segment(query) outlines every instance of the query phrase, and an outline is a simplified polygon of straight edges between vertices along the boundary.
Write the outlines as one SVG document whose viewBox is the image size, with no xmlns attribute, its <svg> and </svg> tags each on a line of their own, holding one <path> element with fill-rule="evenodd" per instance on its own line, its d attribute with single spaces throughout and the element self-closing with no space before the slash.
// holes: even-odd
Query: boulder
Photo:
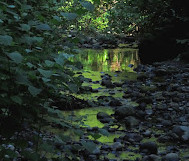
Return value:
<svg viewBox="0 0 189 161">
<path fill-rule="evenodd" d="M 126 127 L 128 127 L 132 128 L 138 126 L 140 122 L 139 121 L 139 120 L 132 116 L 129 116 L 124 119 L 124 124 L 125 122 Z"/>
<path fill-rule="evenodd" d="M 169 153 L 164 157 L 161 159 L 164 161 L 179 161 L 180 160 L 178 154 L 176 153 Z"/>
<path fill-rule="evenodd" d="M 185 141 L 189 141 L 189 126 L 180 126 L 178 125 L 174 127 L 172 131 L 174 133 L 181 139 L 179 140 Z"/>
<path fill-rule="evenodd" d="M 113 122 L 113 118 L 112 120 L 111 115 L 110 117 L 107 113 L 103 112 L 99 112 L 97 115 L 97 119 L 101 122 L 104 123 L 108 123 Z"/>
<path fill-rule="evenodd" d="M 157 154 L 157 152 L 158 148 L 156 143 L 154 142 L 144 142 L 146 143 L 142 143 L 140 146 L 140 151 L 147 154 Z"/>
<path fill-rule="evenodd" d="M 116 109 L 115 112 L 115 118 L 122 119 L 123 119 L 128 116 L 134 116 L 135 115 L 135 111 L 133 107 L 120 107 Z"/>
</svg>

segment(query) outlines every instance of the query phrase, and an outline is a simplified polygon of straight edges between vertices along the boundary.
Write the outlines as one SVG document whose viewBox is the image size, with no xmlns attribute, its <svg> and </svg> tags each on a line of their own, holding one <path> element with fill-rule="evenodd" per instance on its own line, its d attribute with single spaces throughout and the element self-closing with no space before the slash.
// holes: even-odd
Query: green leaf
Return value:
<svg viewBox="0 0 189 161">
<path fill-rule="evenodd" d="M 10 46 L 12 44 L 13 38 L 10 36 L 6 35 L 2 36 L 4 35 L 0 35 L 0 43 L 1 45 Z"/>
<path fill-rule="evenodd" d="M 37 25 L 36 28 L 37 30 L 41 30 L 48 31 L 52 30 L 50 26 L 47 24 L 39 24 L 41 25 Z"/>
<path fill-rule="evenodd" d="M 94 5 L 90 2 L 86 1 L 84 2 L 80 2 L 83 7 L 90 11 L 93 11 L 94 9 Z"/>
<path fill-rule="evenodd" d="M 102 136 L 100 134 L 96 133 L 91 133 L 88 135 L 90 135 L 96 140 L 100 138 Z"/>
<path fill-rule="evenodd" d="M 68 20 L 72 20 L 76 19 L 78 15 L 74 13 L 70 13 L 60 12 L 60 14 Z"/>
<path fill-rule="evenodd" d="M 45 64 L 49 67 L 53 67 L 54 66 L 54 62 L 47 60 L 45 60 Z"/>
<path fill-rule="evenodd" d="M 6 55 L 16 63 L 18 64 L 22 62 L 23 58 L 23 56 L 19 53 L 17 51 L 13 52 Z"/>
<path fill-rule="evenodd" d="M 61 22 L 61 18 L 58 16 L 53 16 L 53 20 L 54 19 L 59 22 Z"/>
<path fill-rule="evenodd" d="M 20 24 L 22 31 L 29 31 L 30 30 L 30 26 L 27 24 Z"/>
<path fill-rule="evenodd" d="M 18 72 L 20 73 L 17 73 L 16 78 L 17 83 L 22 84 L 28 86 L 32 85 L 31 84 L 31 83 L 28 79 L 26 74 L 22 72 L 23 73 Z"/>
<path fill-rule="evenodd" d="M 33 97 L 37 96 L 42 90 L 43 89 L 39 89 L 33 86 L 29 86 L 28 89 L 28 90 Z"/>
<path fill-rule="evenodd" d="M 0 21 L 0 23 L 3 23 L 4 22 L 1 18 Z"/>
<path fill-rule="evenodd" d="M 35 67 L 32 63 L 28 62 L 29 63 L 26 63 L 29 68 L 31 68 Z"/>
<path fill-rule="evenodd" d="M 34 44 L 35 43 L 39 43 L 43 41 L 43 38 L 42 37 L 38 37 L 34 36 L 35 37 L 26 36 L 22 36 L 24 37 L 21 37 L 20 41 L 23 43 L 30 45 Z"/>
<path fill-rule="evenodd" d="M 97 147 L 97 145 L 96 144 L 92 142 L 88 142 L 82 141 L 81 143 L 85 149 L 89 151 L 91 154 Z"/>
<path fill-rule="evenodd" d="M 60 65 L 63 66 L 65 62 L 64 60 L 65 59 L 59 56 L 58 58 L 54 58 L 55 62 Z"/>
<path fill-rule="evenodd" d="M 45 78 L 43 77 L 42 79 L 44 83 L 46 83 L 50 81 L 51 81 L 51 79 Z"/>
<path fill-rule="evenodd" d="M 12 101 L 20 105 L 22 105 L 22 99 L 18 96 L 12 96 L 11 99 Z"/>
<path fill-rule="evenodd" d="M 74 93 L 77 93 L 78 91 L 79 90 L 77 85 L 72 83 L 69 83 L 68 86 L 69 90 Z"/>
<path fill-rule="evenodd" d="M 40 73 L 42 75 L 47 78 L 50 78 L 52 76 L 53 72 L 49 70 L 44 70 L 39 68 L 38 70 Z"/>
</svg>

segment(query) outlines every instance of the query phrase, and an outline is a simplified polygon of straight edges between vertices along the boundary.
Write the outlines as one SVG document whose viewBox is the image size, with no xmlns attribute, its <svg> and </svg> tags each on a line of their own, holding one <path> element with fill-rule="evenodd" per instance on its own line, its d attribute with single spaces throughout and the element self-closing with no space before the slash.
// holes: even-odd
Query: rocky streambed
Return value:
<svg viewBox="0 0 189 161">
<path fill-rule="evenodd" d="M 48 118 L 46 123 L 43 128 L 35 127 L 39 130 L 32 130 L 28 128 L 21 132 L 17 133 L 8 140 L 1 135 L 0 138 L 4 142 L 0 146 L 1 151 L 5 160 L 27 160 L 23 155 L 34 160 L 38 157 L 35 152 L 37 150 L 41 155 L 41 160 L 46 160 L 50 161 L 54 160 L 113 161 L 185 161 L 189 160 L 189 70 L 189 64 L 181 64 L 177 62 L 164 62 L 160 63 L 155 63 L 151 65 L 139 65 L 136 67 L 130 64 L 126 72 L 120 70 L 112 72 L 88 71 L 86 70 L 77 72 L 76 75 L 80 77 L 83 83 L 79 93 L 73 96 L 73 100 L 78 101 L 81 99 L 84 100 L 75 104 L 87 103 L 90 108 L 79 109 L 72 111 L 63 111 L 61 120 L 53 118 L 50 122 L 54 124 L 49 125 Z M 59 102 L 60 106 L 64 105 Z"/>
<path fill-rule="evenodd" d="M 84 140 L 96 144 L 96 149 L 81 152 L 84 160 L 131 160 L 154 161 L 170 161 L 189 160 L 189 98 L 189 65 L 185 65 L 174 62 L 163 62 L 161 63 L 155 63 L 152 65 L 139 65 L 130 76 L 126 75 L 119 71 L 113 72 L 112 74 L 102 73 L 99 72 L 100 80 L 93 80 L 94 73 L 89 74 L 89 71 L 87 74 L 90 78 L 86 79 L 83 84 L 86 86 L 82 87 L 83 92 L 79 95 L 89 101 L 89 104 L 95 108 L 90 110 L 97 112 L 92 112 L 93 118 L 87 122 L 87 118 L 84 119 L 84 122 L 89 125 L 84 136 L 75 144 L 81 144 L 80 141 Z M 107 141 L 104 136 L 99 139 L 97 133 L 105 136 L 111 138 Z M 97 134 L 96 136 L 88 137 L 89 133 Z M 87 110 L 84 109 L 83 115 L 87 114 Z M 97 124 L 92 124 L 92 122 L 100 122 Z M 85 72 L 79 74 L 85 75 Z M 98 106 L 98 110 L 94 109 Z"/>
</svg>

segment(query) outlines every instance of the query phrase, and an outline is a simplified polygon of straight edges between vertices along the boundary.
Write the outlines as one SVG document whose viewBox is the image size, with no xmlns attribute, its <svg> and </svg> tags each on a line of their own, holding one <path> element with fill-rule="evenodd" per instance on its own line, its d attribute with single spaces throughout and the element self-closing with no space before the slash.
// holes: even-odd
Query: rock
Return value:
<svg viewBox="0 0 189 161">
<path fill-rule="evenodd" d="M 143 136 L 148 137 L 150 137 L 152 133 L 150 130 L 145 130 L 147 131 L 143 132 Z"/>
<path fill-rule="evenodd" d="M 157 155 L 152 154 L 148 156 L 146 156 L 141 160 L 144 161 L 161 161 L 161 157 L 157 156 Z"/>
<path fill-rule="evenodd" d="M 142 143 L 140 146 L 140 151 L 148 154 L 157 154 L 157 150 L 158 148 L 156 143 L 154 142 L 144 142 L 146 143 Z"/>
<path fill-rule="evenodd" d="M 121 106 L 122 104 L 119 100 L 115 99 L 111 101 L 110 101 L 109 105 L 112 106 Z"/>
<path fill-rule="evenodd" d="M 132 143 L 134 142 L 138 142 L 142 141 L 143 137 L 140 135 L 136 133 L 129 133 L 127 134 L 122 138 L 126 141 L 128 141 Z"/>
<path fill-rule="evenodd" d="M 111 115 L 110 117 L 107 113 L 103 112 L 99 112 L 97 115 L 97 119 L 101 122 L 104 123 L 108 123 L 113 122 L 113 118 L 112 120 Z"/>
<path fill-rule="evenodd" d="M 99 155 L 101 152 L 99 148 L 96 148 L 92 153 L 92 154 L 97 155 Z"/>
<path fill-rule="evenodd" d="M 178 125 L 174 127 L 172 131 L 174 133 L 179 136 L 179 138 L 183 141 L 189 141 L 189 126 L 180 126 Z"/>
<path fill-rule="evenodd" d="M 147 97 L 142 97 L 137 99 L 137 103 L 142 103 L 151 104 L 152 103 L 152 99 L 151 98 L 146 96 Z"/>
<path fill-rule="evenodd" d="M 97 115 L 97 119 L 102 119 L 111 117 L 106 113 L 104 112 L 99 112 Z"/>
<path fill-rule="evenodd" d="M 128 116 L 133 116 L 135 113 L 135 111 L 133 107 L 120 107 L 116 109 L 115 112 L 115 117 L 121 119 L 122 119 Z"/>
<path fill-rule="evenodd" d="M 116 86 L 110 81 L 112 80 L 109 80 L 103 79 L 101 83 L 102 86 L 106 86 L 108 88 L 114 88 Z"/>
<path fill-rule="evenodd" d="M 112 149 L 117 151 L 122 150 L 123 146 L 120 142 L 116 142 L 112 145 Z"/>
<path fill-rule="evenodd" d="M 114 82 L 113 84 L 117 87 L 122 87 L 123 84 L 118 82 Z"/>
<path fill-rule="evenodd" d="M 92 48 L 92 45 L 90 44 L 83 44 L 82 46 L 85 48 Z"/>
<path fill-rule="evenodd" d="M 137 80 L 144 81 L 149 78 L 148 77 L 148 76 L 144 74 L 141 74 L 137 76 Z"/>
<path fill-rule="evenodd" d="M 163 68 L 158 68 L 160 69 L 157 69 L 153 72 L 157 75 L 155 76 L 164 76 L 168 74 L 167 70 Z"/>
<path fill-rule="evenodd" d="M 139 120 L 132 116 L 129 116 L 125 118 L 124 121 L 126 126 L 132 128 L 138 126 L 140 122 L 139 121 Z"/>
<path fill-rule="evenodd" d="M 178 154 L 176 153 L 170 153 L 168 154 L 164 157 L 161 159 L 164 161 L 179 161 L 180 160 Z"/>
</svg>

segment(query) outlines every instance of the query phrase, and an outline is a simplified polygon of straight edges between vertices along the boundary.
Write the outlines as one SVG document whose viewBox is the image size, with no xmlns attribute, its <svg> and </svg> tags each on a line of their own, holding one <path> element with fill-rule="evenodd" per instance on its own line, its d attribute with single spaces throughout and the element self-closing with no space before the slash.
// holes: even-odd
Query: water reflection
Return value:
<svg viewBox="0 0 189 161">
<path fill-rule="evenodd" d="M 126 71 L 130 70 L 130 67 L 128 67 L 129 64 L 133 64 L 135 68 L 140 62 L 138 55 L 138 50 L 136 49 L 109 49 L 99 50 L 87 49 L 83 49 L 80 54 L 77 55 L 71 60 L 75 62 L 78 61 L 82 63 L 84 67 L 84 70 L 95 71 L 105 71 L 103 72 L 112 71 Z"/>
</svg>

